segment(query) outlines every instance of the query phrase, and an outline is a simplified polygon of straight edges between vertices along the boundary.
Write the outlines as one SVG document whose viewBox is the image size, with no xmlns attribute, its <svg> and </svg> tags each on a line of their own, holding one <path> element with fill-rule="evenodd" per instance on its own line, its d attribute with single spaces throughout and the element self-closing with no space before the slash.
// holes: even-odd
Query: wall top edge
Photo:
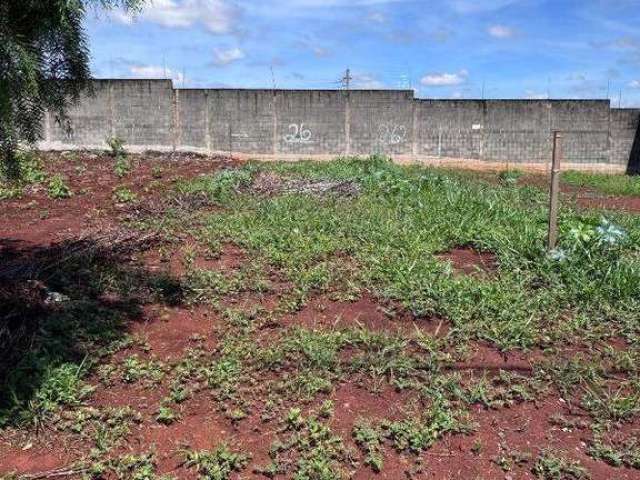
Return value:
<svg viewBox="0 0 640 480">
<path fill-rule="evenodd" d="M 531 99 L 511 98 L 489 99 L 470 98 L 466 99 L 436 98 L 416 98 L 417 101 L 424 102 L 442 102 L 453 103 L 458 102 L 462 103 L 467 102 L 475 102 L 479 103 L 488 102 L 507 102 L 530 103 L 546 103 L 575 102 L 604 103 L 610 105 L 610 100 L 604 99 L 582 99 L 568 98 L 546 99 Z"/>
<path fill-rule="evenodd" d="M 306 93 L 311 92 L 334 93 L 345 93 L 345 90 L 337 89 L 293 89 L 249 88 L 216 87 L 208 88 L 184 87 L 175 87 L 174 83 L 171 79 L 161 78 L 147 78 L 143 79 L 129 78 L 94 78 L 93 81 L 97 83 L 105 83 L 109 82 L 118 83 L 138 83 L 159 82 L 171 84 L 175 90 L 186 91 L 203 91 L 214 92 L 218 91 L 227 92 L 253 92 L 264 93 L 268 92 L 287 93 Z M 610 100 L 593 98 L 589 99 L 562 98 L 554 99 L 527 99 L 511 98 L 489 99 L 474 98 L 462 99 L 438 98 L 424 98 L 414 97 L 414 101 L 423 102 L 469 103 L 509 102 L 526 103 L 546 103 L 577 102 L 602 103 L 611 104 Z M 354 93 L 378 93 L 415 94 L 414 90 L 408 89 L 350 89 L 349 92 Z M 638 108 L 612 108 L 612 110 L 622 110 L 626 111 L 639 110 Z"/>
</svg>

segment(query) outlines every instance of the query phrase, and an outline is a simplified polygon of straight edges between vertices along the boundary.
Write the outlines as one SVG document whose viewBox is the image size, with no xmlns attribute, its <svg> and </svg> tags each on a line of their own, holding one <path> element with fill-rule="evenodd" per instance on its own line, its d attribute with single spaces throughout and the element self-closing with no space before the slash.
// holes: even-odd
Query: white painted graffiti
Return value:
<svg viewBox="0 0 640 480">
<path fill-rule="evenodd" d="M 312 143 L 312 133 L 309 128 L 305 127 L 304 122 L 299 124 L 290 124 L 288 128 L 289 128 L 290 133 L 285 135 L 284 138 L 285 142 L 289 143 L 294 144 Z"/>
<path fill-rule="evenodd" d="M 388 145 L 394 145 L 399 144 L 405 141 L 407 132 L 405 126 L 391 123 L 385 123 L 378 126 L 378 140 L 381 144 Z"/>
</svg>

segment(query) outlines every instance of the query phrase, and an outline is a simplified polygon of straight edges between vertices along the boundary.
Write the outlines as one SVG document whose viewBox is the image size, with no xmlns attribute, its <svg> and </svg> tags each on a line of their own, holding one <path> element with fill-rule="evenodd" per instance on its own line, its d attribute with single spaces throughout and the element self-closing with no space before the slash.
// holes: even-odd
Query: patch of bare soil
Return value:
<svg viewBox="0 0 640 480">
<path fill-rule="evenodd" d="M 151 306 L 145 309 L 144 319 L 132 325 L 130 333 L 136 335 L 145 341 L 150 352 L 156 357 L 164 361 L 177 360 L 182 357 L 186 349 L 198 346 L 202 347 L 209 351 L 214 349 L 216 345 L 216 339 L 213 333 L 219 319 L 210 309 L 200 306 L 189 309 L 182 307 L 165 307 Z"/>
<path fill-rule="evenodd" d="M 487 275 L 495 272 L 498 267 L 498 261 L 496 255 L 490 252 L 481 252 L 471 247 L 458 247 L 446 252 L 436 255 L 440 260 L 450 262 L 455 272 L 459 274 L 474 275 Z"/>
<path fill-rule="evenodd" d="M 509 372 L 513 372 L 525 375 L 533 373 L 533 366 L 545 359 L 543 351 L 537 350 L 527 352 L 517 351 L 509 351 L 503 352 L 488 344 L 481 342 L 471 342 L 469 345 L 469 351 L 465 358 L 452 364 L 449 368 L 453 370 L 466 371 L 473 373 L 484 375 L 497 375 L 502 371 Z"/>
<path fill-rule="evenodd" d="M 214 171 L 220 168 L 237 164 L 234 160 L 224 157 L 209 157 L 180 153 L 170 154 L 146 153 L 128 155 L 133 169 L 124 179 L 116 176 L 114 170 L 114 159 L 106 153 L 84 152 L 43 152 L 42 156 L 47 170 L 62 175 L 73 193 L 72 198 L 55 200 L 48 198 L 45 185 L 33 186 L 26 191 L 22 198 L 2 201 L 3 214 L 0 218 L 0 231 L 4 240 L 22 241 L 37 245 L 68 238 L 74 238 L 87 229 L 98 231 L 115 226 L 114 218 L 129 208 L 117 205 L 112 198 L 114 188 L 124 186 L 136 194 L 142 203 L 153 202 L 152 198 L 161 198 L 164 190 L 182 178 L 189 178 Z M 201 201 L 197 199 L 182 199 L 181 201 Z"/>
<path fill-rule="evenodd" d="M 445 320 L 436 318 L 415 318 L 411 313 L 392 303 L 382 303 L 370 294 L 366 293 L 354 301 L 336 301 L 324 296 L 311 300 L 301 311 L 287 315 L 283 319 L 283 325 L 298 325 L 313 329 L 350 328 L 362 327 L 374 331 L 385 331 L 389 333 L 402 333 L 411 335 L 418 330 L 423 333 L 436 336 L 446 335 L 450 326 Z"/>
<path fill-rule="evenodd" d="M 588 209 L 617 210 L 631 212 L 640 212 L 640 197 L 628 196 L 617 196 L 607 195 L 594 189 L 583 187 L 578 187 L 561 183 L 561 192 L 568 198 L 573 200 L 578 207 Z M 534 186 L 547 191 L 549 187 L 549 176 L 539 175 L 525 175 L 518 180 L 518 184 Z"/>
<path fill-rule="evenodd" d="M 273 172 L 260 172 L 254 180 L 251 186 L 252 191 L 264 195 L 274 195 L 286 193 L 296 193 L 318 195 L 333 194 L 341 196 L 356 196 L 360 191 L 360 186 L 355 182 L 347 180 L 341 181 L 304 179 L 286 179 Z"/>
<path fill-rule="evenodd" d="M 632 197 L 628 196 L 624 197 L 598 197 L 596 198 L 589 196 L 578 195 L 576 199 L 578 206 L 584 208 L 610 210 L 615 211 L 640 212 L 640 197 Z"/>
<path fill-rule="evenodd" d="M 339 386 L 331 396 L 335 406 L 335 412 L 331 421 L 332 429 L 346 439 L 350 438 L 353 427 L 360 419 L 383 420 L 387 419 L 393 421 L 401 419 L 404 415 L 406 406 L 412 395 L 406 392 L 400 392 L 388 385 L 383 386 L 380 391 L 372 392 L 353 383 L 349 382 Z"/>
</svg>

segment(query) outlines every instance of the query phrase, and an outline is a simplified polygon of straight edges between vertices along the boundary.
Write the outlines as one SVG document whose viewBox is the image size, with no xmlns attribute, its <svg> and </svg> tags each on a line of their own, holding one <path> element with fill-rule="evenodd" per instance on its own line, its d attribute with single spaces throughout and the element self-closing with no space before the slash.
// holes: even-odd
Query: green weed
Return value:
<svg viewBox="0 0 640 480">
<path fill-rule="evenodd" d="M 151 360 L 149 361 L 142 360 L 135 354 L 126 358 L 122 363 L 120 376 L 122 381 L 125 383 L 134 383 L 143 380 L 148 384 L 156 384 L 161 381 L 165 374 L 162 363 Z"/>
<path fill-rule="evenodd" d="M 70 188 L 66 183 L 62 175 L 56 174 L 49 179 L 47 190 L 48 196 L 53 199 L 61 199 L 68 198 L 72 196 L 72 192 Z"/>
<path fill-rule="evenodd" d="M 365 454 L 365 464 L 371 467 L 374 472 L 380 472 L 383 467 L 383 454 L 382 445 L 384 438 L 381 428 L 377 428 L 366 422 L 360 421 L 353 427 L 353 437 L 355 441 Z"/>
<path fill-rule="evenodd" d="M 513 185 L 517 184 L 518 179 L 523 176 L 523 172 L 519 170 L 503 170 L 498 175 L 499 180 L 506 185 Z"/>
<path fill-rule="evenodd" d="M 549 451 L 545 451 L 538 456 L 532 470 L 536 478 L 543 480 L 585 480 L 590 478 L 589 473 L 578 462 L 559 457 Z"/>
<path fill-rule="evenodd" d="M 345 475 L 341 465 L 348 457 L 341 438 L 333 434 L 328 425 L 317 417 L 312 415 L 306 418 L 302 416 L 300 409 L 294 408 L 289 411 L 285 420 L 285 439 L 277 440 L 272 444 L 270 454 L 273 462 L 261 471 L 272 476 L 277 473 L 286 474 L 291 478 L 298 480 L 341 480 Z"/>
<path fill-rule="evenodd" d="M 594 458 L 602 460 L 611 465 L 617 467 L 625 466 L 631 468 L 640 469 L 640 443 L 637 438 L 631 437 L 624 441 L 612 442 L 608 442 L 597 436 L 590 445 L 587 453 Z"/>
<path fill-rule="evenodd" d="M 205 176 L 201 176 L 194 180 L 180 182 L 177 188 L 179 193 L 185 194 L 190 193 L 203 192 L 213 200 L 222 201 L 227 201 L 242 188 L 249 185 L 253 176 L 253 171 L 249 166 L 242 169 L 232 169 L 222 170 L 212 175 Z"/>
<path fill-rule="evenodd" d="M 417 454 L 433 445 L 443 434 L 451 432 L 464 433 L 471 431 L 471 426 L 466 422 L 460 419 L 460 413 L 452 410 L 444 404 L 434 404 L 423 418 L 415 417 L 393 422 L 386 421 L 381 424 L 385 437 L 391 441 L 395 449 L 399 451 L 410 451 Z"/>
<path fill-rule="evenodd" d="M 247 455 L 240 453 L 233 452 L 229 447 L 223 444 L 212 451 L 185 451 L 186 466 L 195 468 L 199 475 L 199 480 L 228 480 L 234 472 L 240 472 L 246 465 L 249 459 Z"/>
<path fill-rule="evenodd" d="M 157 422 L 167 425 L 174 423 L 178 418 L 177 414 L 174 410 L 169 407 L 165 406 L 161 406 L 158 411 L 155 418 Z"/>
<path fill-rule="evenodd" d="M 24 412 L 23 417 L 30 420 L 39 422 L 47 415 L 55 411 L 58 407 L 63 405 L 76 406 L 92 393 L 93 387 L 84 383 L 82 379 L 83 373 L 83 365 L 77 365 L 69 363 L 65 363 L 57 367 L 48 367 L 43 375 L 41 384 L 29 404 L 28 410 Z"/>
<path fill-rule="evenodd" d="M 137 200 L 137 194 L 129 189 L 128 187 L 124 186 L 117 186 L 113 191 L 112 197 L 115 202 L 120 203 L 129 203 L 133 202 Z"/>
</svg>

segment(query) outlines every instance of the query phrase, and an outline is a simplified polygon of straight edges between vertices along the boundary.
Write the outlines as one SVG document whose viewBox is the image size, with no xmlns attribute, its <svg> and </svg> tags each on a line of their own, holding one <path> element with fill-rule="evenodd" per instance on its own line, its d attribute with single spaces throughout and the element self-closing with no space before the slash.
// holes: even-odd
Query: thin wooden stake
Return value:
<svg viewBox="0 0 640 480">
<path fill-rule="evenodd" d="M 562 146 L 561 142 L 562 136 L 559 132 L 555 131 L 553 135 L 553 153 L 551 174 L 550 193 L 549 219 L 548 228 L 548 249 L 550 251 L 556 248 L 558 235 L 557 228 L 558 206 L 560 171 L 560 166 L 562 154 Z"/>
</svg>

